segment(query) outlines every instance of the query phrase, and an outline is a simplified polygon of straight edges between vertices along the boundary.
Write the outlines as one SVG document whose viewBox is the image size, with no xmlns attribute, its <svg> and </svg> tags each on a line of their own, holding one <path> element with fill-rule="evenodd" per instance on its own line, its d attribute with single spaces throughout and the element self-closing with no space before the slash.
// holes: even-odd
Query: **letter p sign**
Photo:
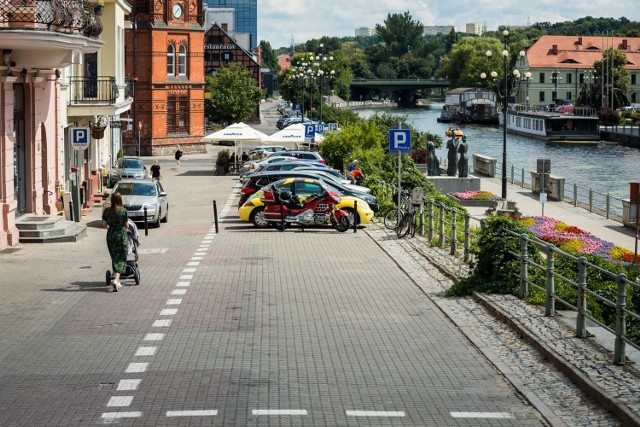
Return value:
<svg viewBox="0 0 640 427">
<path fill-rule="evenodd" d="M 411 150 L 410 129 L 391 129 L 389 132 L 389 151 L 407 151 Z"/>
</svg>

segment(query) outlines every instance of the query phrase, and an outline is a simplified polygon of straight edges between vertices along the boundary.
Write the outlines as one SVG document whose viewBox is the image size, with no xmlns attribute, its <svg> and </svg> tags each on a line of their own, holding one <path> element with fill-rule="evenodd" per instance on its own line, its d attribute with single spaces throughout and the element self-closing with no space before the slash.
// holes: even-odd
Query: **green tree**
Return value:
<svg viewBox="0 0 640 427">
<path fill-rule="evenodd" d="M 278 58 L 277 58 L 276 54 L 271 45 L 269 41 L 262 40 L 259 45 L 261 50 L 262 60 L 262 64 L 261 64 L 263 68 L 268 68 L 275 73 L 279 72 Z"/>
<path fill-rule="evenodd" d="M 376 24 L 376 32 L 386 47 L 390 55 L 399 57 L 408 52 L 418 50 L 423 42 L 423 36 L 424 26 L 419 22 L 414 20 L 408 11 L 403 14 L 388 14 L 387 18 L 384 22 L 384 25 Z"/>
<path fill-rule="evenodd" d="M 630 84 L 630 74 L 625 68 L 627 61 L 627 57 L 621 50 L 610 48 L 603 52 L 603 59 L 599 61 L 594 62 L 594 78 L 593 93 L 596 101 L 595 105 L 602 105 L 607 106 L 615 110 L 629 103 L 625 94 L 628 93 Z M 613 89 L 610 85 L 613 77 Z M 613 104 L 611 102 L 613 96 Z"/>
<path fill-rule="evenodd" d="M 243 121 L 257 111 L 259 103 L 263 96 L 262 90 L 258 87 L 250 72 L 237 64 L 232 64 L 222 67 L 216 75 L 207 75 L 205 79 L 205 116 L 215 122 L 220 123 L 225 126 L 230 123 Z"/>
</svg>

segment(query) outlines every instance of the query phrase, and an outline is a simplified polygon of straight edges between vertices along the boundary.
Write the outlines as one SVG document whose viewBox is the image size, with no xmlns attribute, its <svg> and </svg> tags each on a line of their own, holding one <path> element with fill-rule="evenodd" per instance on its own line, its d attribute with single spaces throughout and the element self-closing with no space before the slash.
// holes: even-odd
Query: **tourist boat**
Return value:
<svg viewBox="0 0 640 427">
<path fill-rule="evenodd" d="M 507 114 L 507 131 L 544 140 L 548 142 L 588 144 L 598 144 L 601 139 L 599 127 L 599 120 L 593 109 L 583 109 L 576 107 L 569 114 L 532 109 L 527 106 L 510 105 Z M 503 125 L 502 112 L 500 118 L 500 124 Z"/>
<path fill-rule="evenodd" d="M 477 124 L 498 124 L 498 117 L 496 109 L 496 94 L 492 91 L 488 89 L 477 87 L 464 87 L 451 90 L 446 93 L 445 105 L 437 122 L 446 123 L 454 122 L 458 124 L 470 123 Z"/>
</svg>

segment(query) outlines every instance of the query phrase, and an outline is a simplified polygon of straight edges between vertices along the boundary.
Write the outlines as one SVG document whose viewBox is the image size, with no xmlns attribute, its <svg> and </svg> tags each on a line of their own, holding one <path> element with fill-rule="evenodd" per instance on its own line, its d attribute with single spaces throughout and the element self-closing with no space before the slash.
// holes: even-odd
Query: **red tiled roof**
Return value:
<svg viewBox="0 0 640 427">
<path fill-rule="evenodd" d="M 579 69 L 592 68 L 594 62 L 602 59 L 602 52 L 612 46 L 621 50 L 626 55 L 628 63 L 626 68 L 630 70 L 640 70 L 640 38 L 622 37 L 578 36 L 543 36 L 527 50 L 527 58 L 530 68 L 554 68 Z"/>
</svg>

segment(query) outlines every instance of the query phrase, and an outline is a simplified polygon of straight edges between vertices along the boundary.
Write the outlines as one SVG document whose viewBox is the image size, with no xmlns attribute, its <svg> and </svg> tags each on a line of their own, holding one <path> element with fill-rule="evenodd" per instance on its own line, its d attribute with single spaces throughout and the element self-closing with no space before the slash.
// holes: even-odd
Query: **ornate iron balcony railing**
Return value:
<svg viewBox="0 0 640 427">
<path fill-rule="evenodd" d="M 96 7 L 94 3 L 90 3 L 84 0 L 1 0 L 0 5 L 0 30 L 11 29 L 48 31 L 67 33 L 79 33 L 88 37 L 98 37 L 102 31 L 102 24 L 96 12 Z"/>
</svg>

